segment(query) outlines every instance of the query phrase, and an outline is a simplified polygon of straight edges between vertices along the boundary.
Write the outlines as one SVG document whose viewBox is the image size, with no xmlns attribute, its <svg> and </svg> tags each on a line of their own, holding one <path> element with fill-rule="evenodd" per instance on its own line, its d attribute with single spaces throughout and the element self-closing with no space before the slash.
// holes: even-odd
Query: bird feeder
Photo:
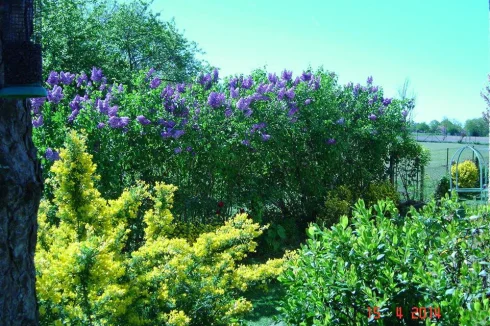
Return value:
<svg viewBox="0 0 490 326">
<path fill-rule="evenodd" d="M 23 98 L 44 97 L 48 96 L 46 90 L 41 86 L 42 80 L 42 64 L 41 39 L 41 18 L 39 5 L 35 5 L 34 0 L 0 0 L 0 10 L 2 26 L 2 56 L 4 71 L 4 86 L 0 90 L 0 97 L 11 98 Z"/>
</svg>

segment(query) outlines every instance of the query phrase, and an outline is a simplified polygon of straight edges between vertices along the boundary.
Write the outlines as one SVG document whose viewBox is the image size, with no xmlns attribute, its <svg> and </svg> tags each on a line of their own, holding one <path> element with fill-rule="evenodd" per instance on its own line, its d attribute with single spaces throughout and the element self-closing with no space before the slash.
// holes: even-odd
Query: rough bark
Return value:
<svg viewBox="0 0 490 326">
<path fill-rule="evenodd" d="M 40 164 L 36 157 L 36 150 L 32 141 L 32 128 L 31 117 L 25 100 L 0 100 L 0 324 L 5 326 L 16 325 L 38 325 L 38 313 L 35 288 L 35 276 L 34 257 L 37 234 L 37 213 L 42 191 L 42 184 Z"/>
</svg>

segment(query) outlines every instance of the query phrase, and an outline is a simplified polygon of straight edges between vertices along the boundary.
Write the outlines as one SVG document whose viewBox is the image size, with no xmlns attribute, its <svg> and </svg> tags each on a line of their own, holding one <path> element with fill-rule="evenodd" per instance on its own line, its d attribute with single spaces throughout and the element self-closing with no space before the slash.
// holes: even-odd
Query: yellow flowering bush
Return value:
<svg viewBox="0 0 490 326">
<path fill-rule="evenodd" d="M 470 160 L 466 160 L 465 162 L 459 163 L 457 167 L 458 173 L 458 186 L 462 188 L 470 188 L 475 187 L 478 180 L 479 174 L 478 168 L 474 162 Z M 454 182 L 456 182 L 456 164 L 453 164 L 451 168 L 451 174 Z"/>
<path fill-rule="evenodd" d="M 283 259 L 270 260 L 264 264 L 246 265 L 239 263 L 258 246 L 254 240 L 266 229 L 255 223 L 245 214 L 239 214 L 219 227 L 213 227 L 212 231 L 198 234 L 194 241 L 177 237 L 171 211 L 175 186 L 158 183 L 152 189 L 144 183 L 139 183 L 123 192 L 118 199 L 104 200 L 94 185 L 98 178 L 91 156 L 86 153 L 85 138 L 73 132 L 67 137 L 66 148 L 61 150 L 60 159 L 52 165 L 53 178 L 48 181 L 54 189 L 52 202 L 45 200 L 41 203 L 38 216 L 39 226 L 36 256 L 38 298 L 42 325 L 103 325 L 232 325 L 253 308 L 252 304 L 239 295 L 249 288 L 277 277 L 283 271 Z M 141 216 L 143 237 L 138 249 L 127 245 L 137 225 Z M 151 203 L 149 209 L 142 203 Z"/>
</svg>

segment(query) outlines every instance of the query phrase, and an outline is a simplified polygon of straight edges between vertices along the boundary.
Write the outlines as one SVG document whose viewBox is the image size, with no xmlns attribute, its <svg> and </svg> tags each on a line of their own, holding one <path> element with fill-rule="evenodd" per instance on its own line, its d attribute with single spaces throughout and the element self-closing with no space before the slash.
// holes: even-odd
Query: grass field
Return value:
<svg viewBox="0 0 490 326">
<path fill-rule="evenodd" d="M 420 142 L 421 145 L 430 150 L 431 156 L 431 160 L 425 172 L 426 176 L 424 186 L 424 198 L 427 199 L 433 195 L 437 184 L 441 177 L 447 173 L 448 169 L 447 164 L 451 162 L 452 157 L 461 147 L 466 146 L 465 144 L 453 143 L 444 143 Z M 489 150 L 488 145 L 468 145 L 473 147 L 479 151 L 485 160 L 485 164 L 488 168 Z M 460 158 L 460 163 L 467 159 L 474 159 L 473 151 L 469 149 L 465 149 Z"/>
</svg>

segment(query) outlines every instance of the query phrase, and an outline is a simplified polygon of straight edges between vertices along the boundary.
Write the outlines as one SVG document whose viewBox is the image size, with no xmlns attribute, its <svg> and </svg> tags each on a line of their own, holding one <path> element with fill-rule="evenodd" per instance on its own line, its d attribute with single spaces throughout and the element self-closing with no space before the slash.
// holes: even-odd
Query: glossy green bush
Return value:
<svg viewBox="0 0 490 326">
<path fill-rule="evenodd" d="M 423 321 L 428 325 L 489 325 L 490 319 L 488 274 L 490 267 L 490 236 L 488 230 L 488 206 L 477 211 L 467 211 L 468 218 L 462 218 L 458 214 L 459 203 L 444 197 L 439 207 L 433 202 L 424 207 L 420 213 L 412 209 L 408 218 L 401 218 L 392 202 L 379 201 L 373 208 L 366 208 L 362 200 L 356 204 L 351 221 L 345 216 L 330 229 L 324 229 L 312 224 L 308 230 L 308 240 L 297 253 L 296 258 L 291 258 L 280 280 L 289 289 L 281 305 L 284 321 L 291 325 L 359 325 L 374 321 L 374 314 L 369 321 L 367 307 L 379 307 L 381 318 L 377 321 L 377 325 L 417 324 L 411 317 L 411 307 L 439 307 L 441 318 Z M 396 307 L 402 307 L 404 318 L 401 322 L 395 315 Z"/>
</svg>

